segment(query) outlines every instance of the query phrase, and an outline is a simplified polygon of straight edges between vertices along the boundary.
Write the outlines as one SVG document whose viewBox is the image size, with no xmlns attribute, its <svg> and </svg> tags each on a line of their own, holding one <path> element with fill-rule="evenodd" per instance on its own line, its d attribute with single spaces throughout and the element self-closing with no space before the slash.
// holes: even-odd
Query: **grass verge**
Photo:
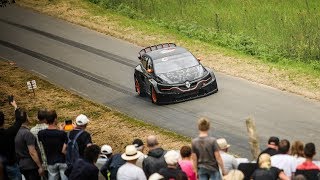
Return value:
<svg viewBox="0 0 320 180">
<path fill-rule="evenodd" d="M 142 46 L 147 46 L 163 42 L 174 42 L 189 49 L 195 56 L 202 57 L 204 65 L 208 66 L 220 72 L 270 86 L 272 87 L 302 95 L 309 98 L 320 100 L 320 71 L 314 68 L 318 65 L 314 65 L 285 59 L 275 62 L 261 60 L 251 57 L 239 52 L 217 46 L 197 40 L 191 39 L 176 31 L 165 28 L 155 24 L 151 24 L 140 20 L 131 19 L 91 3 L 86 0 L 56 0 L 52 1 L 42 0 L 19 0 L 18 4 L 55 17 L 63 19 L 70 22 L 84 26 L 89 28 L 130 42 Z"/>
<path fill-rule="evenodd" d="M 143 122 L 129 117 L 119 112 L 104 106 L 95 103 L 56 86 L 40 78 L 17 67 L 14 63 L 3 60 L 0 59 L 0 109 L 4 112 L 7 126 L 13 123 L 14 115 L 12 108 L 7 101 L 7 96 L 13 94 L 17 102 L 18 106 L 24 108 L 28 111 L 28 115 L 31 122 L 30 126 L 33 126 L 37 121 L 37 112 L 39 108 L 56 109 L 58 116 L 58 120 L 62 122 L 67 119 L 74 119 L 81 113 L 87 115 L 91 120 L 88 127 L 88 131 L 92 134 L 93 142 L 99 145 L 108 144 L 113 147 L 114 152 L 123 152 L 126 145 L 131 144 L 134 138 L 139 138 L 144 141 L 148 135 L 157 135 L 162 146 L 167 149 L 178 149 L 183 145 L 190 145 L 191 139 L 172 132 Z M 26 82 L 32 80 L 36 80 L 38 88 L 35 97 L 32 91 L 27 90 Z"/>
</svg>

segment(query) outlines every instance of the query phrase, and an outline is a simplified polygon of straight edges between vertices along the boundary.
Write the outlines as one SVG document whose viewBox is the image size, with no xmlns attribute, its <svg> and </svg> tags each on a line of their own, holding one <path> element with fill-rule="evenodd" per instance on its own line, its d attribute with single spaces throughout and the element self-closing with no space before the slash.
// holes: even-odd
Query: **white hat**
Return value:
<svg viewBox="0 0 320 180">
<path fill-rule="evenodd" d="M 225 138 L 219 138 L 218 140 L 217 138 L 217 143 L 220 149 L 223 150 L 229 148 L 230 146 L 227 142 Z"/>
<path fill-rule="evenodd" d="M 153 173 L 149 178 L 148 180 L 160 180 L 164 178 L 163 176 L 158 173 Z"/>
<path fill-rule="evenodd" d="M 89 119 L 87 118 L 88 117 L 82 114 L 81 114 L 77 116 L 76 120 L 76 124 L 81 126 L 82 125 L 86 125 L 89 121 Z"/>
<path fill-rule="evenodd" d="M 104 154 L 112 154 L 112 150 L 111 146 L 107 145 L 103 145 L 101 148 L 101 153 Z"/>
<path fill-rule="evenodd" d="M 128 145 L 127 147 L 126 145 L 125 153 L 124 153 L 121 155 L 122 159 L 127 160 L 134 160 L 139 158 L 142 154 L 139 150 L 138 152 L 136 148 L 134 145 Z"/>
<path fill-rule="evenodd" d="M 168 165 L 175 165 L 177 164 L 179 159 L 180 159 L 180 155 L 177 151 L 171 150 L 167 152 L 164 156 L 165 160 Z"/>
</svg>

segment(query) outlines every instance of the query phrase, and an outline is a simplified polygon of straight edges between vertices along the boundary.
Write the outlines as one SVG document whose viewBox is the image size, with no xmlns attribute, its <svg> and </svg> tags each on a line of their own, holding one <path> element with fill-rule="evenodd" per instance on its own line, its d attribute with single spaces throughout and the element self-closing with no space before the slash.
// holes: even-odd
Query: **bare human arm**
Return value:
<svg viewBox="0 0 320 180">
<path fill-rule="evenodd" d="M 279 179 L 282 180 L 289 180 L 289 176 L 288 178 L 282 170 L 279 174 Z"/>
<path fill-rule="evenodd" d="M 67 147 L 67 144 L 64 143 L 63 145 L 62 152 L 65 156 L 67 151 L 67 149 L 66 151 Z"/>
<path fill-rule="evenodd" d="M 28 150 L 31 157 L 38 167 L 39 168 L 38 171 L 39 175 L 42 176 L 44 175 L 44 170 L 41 163 L 40 159 L 34 145 L 28 145 Z"/>
<path fill-rule="evenodd" d="M 192 153 L 191 156 L 192 159 L 194 172 L 196 173 L 196 178 L 198 173 L 197 171 L 198 167 L 197 169 L 197 157 L 196 153 Z"/>
<path fill-rule="evenodd" d="M 224 165 L 221 157 L 220 154 L 219 150 L 216 150 L 214 153 L 214 155 L 218 163 L 218 164 L 222 171 L 222 175 L 224 176 L 228 174 L 225 172 L 225 170 Z"/>
</svg>

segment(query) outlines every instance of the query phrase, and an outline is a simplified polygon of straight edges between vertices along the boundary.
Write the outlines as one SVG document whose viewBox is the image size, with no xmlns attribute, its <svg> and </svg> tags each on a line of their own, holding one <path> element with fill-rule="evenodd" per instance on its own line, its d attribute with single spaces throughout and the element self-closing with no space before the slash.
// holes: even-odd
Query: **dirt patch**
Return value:
<svg viewBox="0 0 320 180">
<path fill-rule="evenodd" d="M 298 70 L 292 70 L 284 68 L 275 67 L 252 58 L 236 58 L 227 56 L 222 53 L 224 51 L 211 46 L 211 45 L 197 41 L 185 39 L 161 30 L 156 30 L 150 33 L 150 30 L 146 31 L 142 28 L 135 25 L 130 25 L 130 23 L 124 23 L 124 21 L 129 21 L 126 18 L 105 12 L 101 13 L 103 9 L 97 6 L 93 5 L 81 0 L 71 0 L 65 1 L 57 0 L 53 1 L 41 0 L 19 0 L 18 4 L 25 7 L 28 7 L 43 13 L 63 19 L 70 22 L 84 26 L 103 33 L 109 35 L 134 43 L 141 46 L 145 46 L 162 42 L 175 42 L 180 45 L 186 47 L 197 56 L 200 56 L 204 59 L 203 64 L 226 74 L 239 77 L 269 86 L 282 90 L 295 93 L 310 98 L 320 100 L 320 77 L 301 72 Z"/>
<path fill-rule="evenodd" d="M 126 145 L 131 144 L 134 138 L 141 138 L 144 142 L 148 135 L 157 135 L 162 146 L 167 149 L 179 149 L 182 145 L 187 145 L 191 143 L 190 139 L 165 130 L 128 117 L 116 111 L 94 103 L 68 91 L 62 89 L 53 85 L 48 82 L 41 79 L 35 75 L 27 72 L 19 68 L 14 64 L 0 59 L 0 107 L 6 117 L 5 127 L 13 123 L 14 116 L 13 109 L 6 100 L 8 95 L 13 94 L 17 102 L 18 106 L 27 110 L 29 118 L 31 122 L 30 126 L 33 126 L 37 121 L 36 116 L 39 108 L 56 109 L 58 116 L 58 120 L 62 122 L 67 119 L 71 119 L 73 120 L 81 113 L 87 115 L 91 120 L 87 130 L 92 134 L 93 142 L 99 145 L 108 144 L 112 146 L 115 152 L 123 152 Z M 31 90 L 30 92 L 27 88 L 26 82 L 31 80 L 36 80 L 38 88 L 36 91 L 36 97 Z"/>
</svg>

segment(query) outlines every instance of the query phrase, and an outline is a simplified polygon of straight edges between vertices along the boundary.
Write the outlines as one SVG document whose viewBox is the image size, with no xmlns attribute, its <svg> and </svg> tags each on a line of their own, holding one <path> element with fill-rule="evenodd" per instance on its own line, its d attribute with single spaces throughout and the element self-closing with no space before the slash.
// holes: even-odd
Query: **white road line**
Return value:
<svg viewBox="0 0 320 180">
<path fill-rule="evenodd" d="M 46 78 L 49 78 L 47 76 L 37 71 L 32 69 L 31 71 L 36 73 L 37 74 L 38 74 Z"/>
<path fill-rule="evenodd" d="M 70 90 L 74 91 L 84 96 L 89 97 L 88 95 L 82 92 L 75 89 L 71 87 Z"/>
</svg>

